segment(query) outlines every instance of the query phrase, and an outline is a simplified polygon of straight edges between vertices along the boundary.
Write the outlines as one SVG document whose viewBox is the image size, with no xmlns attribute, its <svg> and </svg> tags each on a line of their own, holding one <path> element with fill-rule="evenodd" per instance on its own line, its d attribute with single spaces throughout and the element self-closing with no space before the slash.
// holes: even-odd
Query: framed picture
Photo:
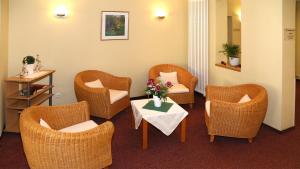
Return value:
<svg viewBox="0 0 300 169">
<path fill-rule="evenodd" d="M 113 11 L 102 11 L 102 15 L 101 28 L 101 40 L 128 40 L 129 38 L 129 12 L 125 12 L 119 11 L 121 12 Z"/>
</svg>

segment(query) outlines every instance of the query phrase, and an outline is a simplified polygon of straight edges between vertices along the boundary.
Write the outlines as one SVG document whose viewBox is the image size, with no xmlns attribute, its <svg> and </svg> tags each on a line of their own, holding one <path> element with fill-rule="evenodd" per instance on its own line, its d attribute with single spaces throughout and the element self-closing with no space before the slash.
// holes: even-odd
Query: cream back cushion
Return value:
<svg viewBox="0 0 300 169">
<path fill-rule="evenodd" d="M 238 103 L 245 103 L 251 101 L 251 98 L 247 95 L 249 94 L 247 94 L 243 96 Z"/>
<path fill-rule="evenodd" d="M 101 81 L 99 80 L 101 79 L 97 79 L 97 80 L 89 82 L 87 82 L 84 84 L 88 87 L 93 88 L 103 88 L 104 87 Z"/>
<path fill-rule="evenodd" d="M 89 120 L 89 121 L 82 122 L 65 128 L 59 130 L 60 132 L 73 133 L 86 131 L 94 128 L 98 126 L 97 123 L 96 124 L 93 120 Z"/>
<path fill-rule="evenodd" d="M 205 102 L 205 109 L 208 116 L 210 116 L 210 108 L 211 100 L 210 102 L 209 100 Z"/>
<path fill-rule="evenodd" d="M 44 121 L 41 117 L 40 121 L 40 125 L 46 128 L 51 129 L 51 128 L 46 121 Z"/>
<path fill-rule="evenodd" d="M 179 83 L 177 77 L 177 72 L 169 72 L 171 73 L 160 72 L 160 79 L 163 84 L 167 83 L 165 82 L 170 82 L 174 85 Z"/>
</svg>

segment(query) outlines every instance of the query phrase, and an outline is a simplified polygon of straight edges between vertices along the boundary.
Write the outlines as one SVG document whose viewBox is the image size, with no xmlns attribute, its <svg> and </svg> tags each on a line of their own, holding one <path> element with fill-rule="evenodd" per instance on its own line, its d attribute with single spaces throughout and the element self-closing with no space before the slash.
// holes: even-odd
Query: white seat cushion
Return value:
<svg viewBox="0 0 300 169">
<path fill-rule="evenodd" d="M 40 125 L 46 128 L 51 129 L 51 128 L 46 121 L 44 121 L 41 117 L 40 121 Z"/>
<path fill-rule="evenodd" d="M 89 82 L 85 82 L 85 84 L 87 87 L 94 88 L 103 88 L 104 87 L 101 81 L 99 80 L 101 79 L 97 79 L 97 80 Z"/>
<path fill-rule="evenodd" d="M 128 95 L 128 91 L 119 90 L 109 89 L 110 97 L 110 103 L 112 104 Z"/>
<path fill-rule="evenodd" d="M 177 77 L 177 72 L 169 72 L 171 73 L 160 72 L 160 79 L 163 84 L 168 83 L 166 82 L 170 82 L 174 85 L 179 83 Z"/>
<path fill-rule="evenodd" d="M 245 103 L 251 101 L 251 99 L 247 94 L 243 96 L 238 103 Z"/>
<path fill-rule="evenodd" d="M 59 131 L 63 132 L 72 133 L 81 132 L 92 129 L 98 126 L 93 120 L 88 120 L 90 121 L 84 121 L 86 122 L 79 123 L 75 125 L 70 126 L 59 130 Z"/>
<path fill-rule="evenodd" d="M 174 93 L 172 94 L 177 93 L 188 93 L 189 91 L 189 89 L 185 86 L 182 84 L 175 84 L 170 88 L 168 89 L 168 93 Z"/>
<path fill-rule="evenodd" d="M 208 116 L 210 116 L 210 107 L 211 101 L 206 101 L 205 104 L 205 109 L 207 113 Z"/>
</svg>

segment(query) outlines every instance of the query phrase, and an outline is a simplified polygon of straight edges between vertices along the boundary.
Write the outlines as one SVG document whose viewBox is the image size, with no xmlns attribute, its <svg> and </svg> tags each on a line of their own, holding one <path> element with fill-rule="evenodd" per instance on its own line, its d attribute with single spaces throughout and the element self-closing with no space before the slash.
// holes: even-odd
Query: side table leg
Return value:
<svg viewBox="0 0 300 169">
<path fill-rule="evenodd" d="M 132 122 L 131 121 L 132 124 L 131 125 L 134 130 L 135 126 L 135 118 L 133 112 L 132 113 L 131 118 L 132 116 L 131 120 Z"/>
<path fill-rule="evenodd" d="M 183 143 L 187 142 L 186 141 L 186 118 L 184 118 L 181 123 L 181 137 L 180 141 Z"/>
<path fill-rule="evenodd" d="M 49 91 L 49 95 L 51 95 L 49 98 L 49 106 L 52 106 L 52 100 L 53 96 L 52 95 L 53 91 L 51 86 L 53 85 L 53 74 L 50 74 L 49 79 L 49 84 L 50 88 Z"/>
<path fill-rule="evenodd" d="M 142 142 L 143 140 L 142 146 L 143 150 L 146 150 L 148 147 L 148 122 L 147 121 L 143 119 L 143 128 L 142 133 L 143 131 L 142 136 L 143 134 L 143 139 Z"/>
</svg>

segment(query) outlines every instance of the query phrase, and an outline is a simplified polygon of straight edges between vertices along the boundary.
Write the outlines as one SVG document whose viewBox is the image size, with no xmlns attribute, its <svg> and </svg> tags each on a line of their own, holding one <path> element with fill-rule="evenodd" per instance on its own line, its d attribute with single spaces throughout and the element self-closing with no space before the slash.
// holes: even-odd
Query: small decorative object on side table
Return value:
<svg viewBox="0 0 300 169">
<path fill-rule="evenodd" d="M 22 62 L 23 64 L 22 75 L 30 75 L 34 73 L 35 67 L 35 58 L 32 56 L 28 56 L 24 57 Z"/>
<path fill-rule="evenodd" d="M 149 95 L 153 95 L 154 106 L 157 107 L 161 107 L 161 100 L 166 101 L 166 97 L 168 92 L 168 89 L 173 86 L 171 82 L 167 82 L 164 84 L 160 81 L 155 82 L 155 80 L 153 79 L 149 79 L 147 83 L 147 87 L 146 87 L 145 91 L 149 98 Z"/>
<path fill-rule="evenodd" d="M 239 58 L 240 51 L 240 47 L 239 45 L 231 44 L 225 43 L 227 44 L 223 44 L 223 50 L 218 52 L 225 54 L 223 55 L 226 55 L 227 59 L 227 63 L 232 66 L 236 66 L 240 65 L 240 56 Z"/>
<path fill-rule="evenodd" d="M 23 63 L 22 72 L 19 74 L 22 76 L 27 76 L 35 73 L 40 71 L 41 67 L 42 67 L 41 62 L 41 61 L 38 54 L 36 55 L 38 56 L 34 57 L 29 55 L 29 56 L 24 57 L 22 63 Z"/>
</svg>

